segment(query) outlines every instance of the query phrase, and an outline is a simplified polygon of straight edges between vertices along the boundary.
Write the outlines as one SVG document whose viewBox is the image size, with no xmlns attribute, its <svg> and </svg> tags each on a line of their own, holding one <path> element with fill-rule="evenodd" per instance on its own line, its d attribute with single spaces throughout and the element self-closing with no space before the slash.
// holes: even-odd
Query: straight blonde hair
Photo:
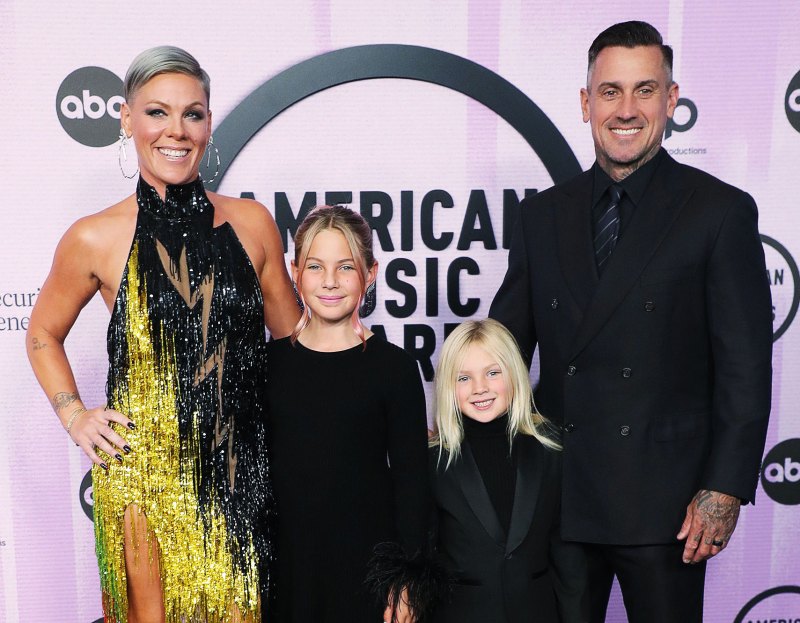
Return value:
<svg viewBox="0 0 800 623">
<path fill-rule="evenodd" d="M 508 393 L 509 404 L 508 432 L 510 445 L 518 434 L 532 435 L 548 448 L 560 449 L 556 427 L 536 410 L 528 375 L 528 370 L 522 358 L 516 341 L 510 332 L 500 323 L 492 319 L 465 321 L 455 329 L 444 342 L 435 373 L 435 434 L 429 442 L 431 447 L 439 446 L 439 462 L 447 452 L 446 469 L 460 454 L 460 449 L 464 436 L 462 418 L 456 395 L 456 380 L 468 348 L 472 345 L 480 346 L 496 360 L 501 369 Z"/>
<path fill-rule="evenodd" d="M 361 215 L 342 205 L 328 206 L 317 206 L 310 211 L 298 228 L 295 234 L 295 266 L 297 270 L 297 293 L 303 305 L 303 312 L 290 337 L 290 342 L 294 344 L 302 330 L 307 327 L 311 317 L 311 310 L 302 295 L 302 282 L 306 261 L 314 239 L 321 231 L 332 230 L 340 232 L 345 239 L 353 258 L 361 287 L 361 295 L 351 317 L 351 323 L 354 331 L 365 347 L 366 343 L 364 327 L 360 320 L 359 313 L 366 291 L 367 272 L 375 265 L 372 242 L 372 231 L 369 225 Z"/>
</svg>

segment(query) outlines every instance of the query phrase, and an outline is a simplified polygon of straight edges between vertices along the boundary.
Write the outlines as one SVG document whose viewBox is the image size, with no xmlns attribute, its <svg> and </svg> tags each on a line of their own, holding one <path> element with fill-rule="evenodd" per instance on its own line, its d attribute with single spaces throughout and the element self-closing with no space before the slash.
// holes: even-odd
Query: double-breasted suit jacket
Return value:
<svg viewBox="0 0 800 623">
<path fill-rule="evenodd" d="M 559 619 L 555 595 L 557 591 L 567 621 L 579 620 L 569 613 L 577 610 L 583 579 L 581 563 L 571 545 L 563 543 L 558 535 L 560 452 L 544 448 L 536 438 L 519 434 L 514 441 L 517 460 L 515 493 L 510 524 L 507 535 L 498 518 L 468 443 L 462 443 L 460 456 L 445 470 L 446 454 L 438 461 L 438 447 L 430 449 L 430 473 L 435 506 L 434 538 L 438 555 L 456 578 L 452 594 L 443 600 L 436 612 L 435 623 L 557 623 Z"/>
<path fill-rule="evenodd" d="M 770 408 L 771 378 L 772 310 L 755 204 L 749 195 L 703 172 L 681 164 L 662 152 L 643 199 L 638 204 L 600 278 L 594 258 L 591 215 L 592 171 L 524 200 L 510 250 L 508 271 L 489 312 L 510 329 L 529 358 L 538 344 L 541 376 L 535 395 L 540 412 L 562 425 L 564 433 L 562 528 L 566 540 L 623 545 L 673 543 L 692 497 L 702 487 L 753 501 Z"/>
</svg>

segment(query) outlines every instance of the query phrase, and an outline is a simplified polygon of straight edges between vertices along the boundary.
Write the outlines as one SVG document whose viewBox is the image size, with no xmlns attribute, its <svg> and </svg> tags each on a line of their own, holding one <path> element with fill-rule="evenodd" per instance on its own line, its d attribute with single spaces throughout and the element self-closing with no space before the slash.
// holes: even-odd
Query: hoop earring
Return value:
<svg viewBox="0 0 800 623">
<path fill-rule="evenodd" d="M 368 287 L 364 295 L 363 301 L 359 309 L 359 317 L 363 318 L 367 317 L 373 313 L 375 309 L 377 300 L 376 293 L 376 283 L 374 280 Z"/>
<path fill-rule="evenodd" d="M 214 143 L 213 138 L 213 134 L 209 138 L 207 145 L 206 150 L 208 154 L 207 159 L 206 168 L 210 168 L 211 154 L 212 147 L 213 149 L 216 161 L 216 169 L 214 174 L 212 178 L 207 181 L 202 179 L 202 174 L 199 174 L 201 179 L 204 183 L 212 183 L 216 179 L 219 174 L 221 165 L 220 162 L 219 150 Z"/>
<path fill-rule="evenodd" d="M 120 128 L 118 155 L 118 162 L 122 175 L 127 179 L 131 179 L 137 176 L 139 172 L 139 168 L 138 163 L 135 171 L 130 175 L 126 174 L 123 162 L 127 162 L 128 159 L 127 154 L 127 146 L 129 145 L 130 139 L 125 133 L 124 129 Z"/>
</svg>

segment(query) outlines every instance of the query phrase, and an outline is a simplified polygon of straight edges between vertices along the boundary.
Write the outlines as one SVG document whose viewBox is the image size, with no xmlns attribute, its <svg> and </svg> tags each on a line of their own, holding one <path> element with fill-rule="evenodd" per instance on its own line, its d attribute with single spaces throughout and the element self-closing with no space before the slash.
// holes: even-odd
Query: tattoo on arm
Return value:
<svg viewBox="0 0 800 623">
<path fill-rule="evenodd" d="M 32 345 L 32 350 L 36 351 L 41 350 L 47 348 L 47 344 L 39 341 L 39 339 L 34 337 L 32 340 L 33 346 Z"/>
<path fill-rule="evenodd" d="M 75 401 L 79 399 L 78 393 L 60 392 L 53 396 L 52 401 L 52 405 L 55 411 L 57 412 L 67 407 Z"/>
</svg>

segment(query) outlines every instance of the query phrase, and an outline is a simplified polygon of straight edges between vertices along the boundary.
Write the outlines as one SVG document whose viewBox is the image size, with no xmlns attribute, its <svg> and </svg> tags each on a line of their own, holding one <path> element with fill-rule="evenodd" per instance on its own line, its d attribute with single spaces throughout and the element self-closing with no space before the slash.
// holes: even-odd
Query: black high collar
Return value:
<svg viewBox="0 0 800 623">
<path fill-rule="evenodd" d="M 155 188 L 149 184 L 140 176 L 137 186 L 137 203 L 140 209 L 156 217 L 177 221 L 202 215 L 210 215 L 213 220 L 213 206 L 207 196 L 202 181 L 199 176 L 193 181 L 185 184 L 175 185 L 167 184 L 165 192 L 165 199 L 162 200 Z"/>
</svg>

